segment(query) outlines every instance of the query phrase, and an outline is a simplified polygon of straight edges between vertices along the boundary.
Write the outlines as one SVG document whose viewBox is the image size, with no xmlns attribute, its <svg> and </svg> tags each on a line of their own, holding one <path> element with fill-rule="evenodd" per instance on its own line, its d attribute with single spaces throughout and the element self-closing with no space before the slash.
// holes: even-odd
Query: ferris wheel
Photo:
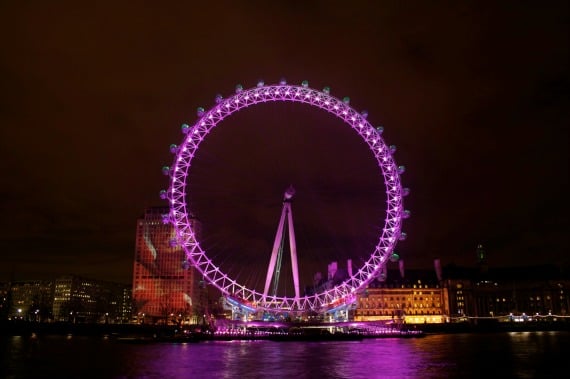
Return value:
<svg viewBox="0 0 570 379">
<path fill-rule="evenodd" d="M 400 176 L 405 170 L 404 166 L 397 166 L 393 156 L 397 147 L 385 143 L 382 137 L 383 127 L 373 127 L 367 120 L 368 112 L 358 112 L 352 108 L 348 97 L 341 99 L 332 96 L 328 87 L 320 91 L 309 87 L 308 82 L 304 81 L 299 85 L 289 85 L 282 79 L 278 84 L 266 85 L 262 80 L 254 87 L 245 90 L 240 84 L 236 86 L 235 93 L 227 98 L 216 96 L 216 103 L 209 111 L 198 107 L 197 114 L 198 118 L 193 125 L 182 124 L 183 141 L 180 145 L 172 144 L 169 149 L 174 156 L 172 166 L 163 166 L 163 173 L 169 176 L 170 184 L 168 190 L 161 190 L 161 198 L 169 202 L 170 213 L 163 215 L 163 222 L 172 224 L 178 237 L 172 243 L 181 246 L 192 265 L 214 286 L 225 296 L 253 312 L 257 310 L 272 311 L 305 311 L 324 312 L 340 305 L 352 303 L 358 292 L 367 286 L 370 282 L 384 274 L 387 262 L 397 256 L 394 252 L 397 242 L 406 238 L 406 234 L 401 231 L 402 223 L 411 213 L 403 208 L 403 199 L 410 191 L 401 186 Z M 199 147 L 209 133 L 225 119 L 242 109 L 267 102 L 279 102 L 302 103 L 325 110 L 341 120 L 358 134 L 368 146 L 384 179 L 386 196 L 386 207 L 385 222 L 374 248 L 363 265 L 342 283 L 314 294 L 302 296 L 297 291 L 294 297 L 267 295 L 267 288 L 263 293 L 249 288 L 226 274 L 207 255 L 201 246 L 191 222 L 192 204 L 187 204 L 189 172 Z"/>
</svg>

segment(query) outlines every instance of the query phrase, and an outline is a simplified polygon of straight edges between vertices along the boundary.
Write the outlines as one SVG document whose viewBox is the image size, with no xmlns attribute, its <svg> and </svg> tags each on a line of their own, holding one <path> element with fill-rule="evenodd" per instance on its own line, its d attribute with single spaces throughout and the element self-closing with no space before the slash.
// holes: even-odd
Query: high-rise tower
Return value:
<svg viewBox="0 0 570 379">
<path fill-rule="evenodd" d="M 477 262 L 479 266 L 481 273 L 486 273 L 488 270 L 487 255 L 485 249 L 482 244 L 478 244 L 477 249 L 476 247 Z"/>
<path fill-rule="evenodd" d="M 487 257 L 486 256 L 486 252 L 482 244 L 478 244 L 477 249 L 476 247 L 477 262 L 480 264 L 486 264 Z"/>
<path fill-rule="evenodd" d="M 151 207 L 146 209 L 143 216 L 137 220 L 135 255 L 133 275 L 133 298 L 134 310 L 140 320 L 150 321 L 159 319 L 185 321 L 191 321 L 199 307 L 199 282 L 200 278 L 197 271 L 191 266 L 187 259 L 183 248 L 176 244 L 176 233 L 172 224 L 163 223 L 163 215 L 170 213 L 168 207 Z M 196 234 L 200 236 L 200 224 L 197 219 L 191 218 L 192 226 Z"/>
</svg>

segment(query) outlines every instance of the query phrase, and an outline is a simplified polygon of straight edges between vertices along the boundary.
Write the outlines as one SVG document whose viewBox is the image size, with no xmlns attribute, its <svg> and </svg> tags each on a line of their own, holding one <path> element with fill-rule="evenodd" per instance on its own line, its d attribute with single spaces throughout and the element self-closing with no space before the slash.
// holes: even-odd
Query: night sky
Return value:
<svg viewBox="0 0 570 379">
<path fill-rule="evenodd" d="M 475 265 L 475 246 L 484 244 L 492 267 L 551 263 L 569 265 L 568 234 L 569 16 L 568 1 L 435 2 L 415 1 L 309 1 L 175 2 L 98 1 L 92 4 L 72 1 L 3 1 L 0 5 L 0 170 L 0 279 L 37 279 L 70 272 L 97 279 L 131 282 L 136 222 L 147 206 L 166 205 L 158 193 L 169 185 L 160 168 L 173 162 L 168 146 L 182 143 L 181 123 L 194 123 L 197 107 L 212 108 L 216 94 L 231 97 L 237 84 L 250 89 L 261 79 L 270 85 L 284 78 L 292 85 L 307 80 L 313 89 L 329 86 L 334 97 L 349 96 L 356 111 L 367 110 L 370 123 L 384 126 L 384 142 L 396 145 L 395 161 L 406 168 L 401 183 L 412 190 L 403 205 L 412 212 L 402 229 L 409 237 L 396 248 L 408 268 L 432 268 L 435 257 L 444 264 Z M 300 104 L 276 103 L 256 106 L 235 114 L 213 130 L 201 146 L 190 173 L 190 202 L 204 229 L 201 245 L 228 272 L 259 282 L 265 274 L 281 210 L 282 193 L 290 183 L 297 189 L 293 207 L 300 264 L 323 269 L 330 260 L 351 258 L 357 263 L 367 258 L 383 224 L 385 194 L 382 180 L 370 152 L 355 132 L 327 112 Z"/>
</svg>

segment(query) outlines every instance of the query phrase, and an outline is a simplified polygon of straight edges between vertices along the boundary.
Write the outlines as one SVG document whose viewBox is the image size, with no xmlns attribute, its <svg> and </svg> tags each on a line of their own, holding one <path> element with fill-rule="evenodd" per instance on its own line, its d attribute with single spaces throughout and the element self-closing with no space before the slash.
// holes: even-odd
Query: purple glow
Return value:
<svg viewBox="0 0 570 379">
<path fill-rule="evenodd" d="M 169 170 L 171 182 L 166 194 L 170 204 L 170 215 L 169 220 L 174 226 L 180 244 L 184 249 L 188 258 L 201 274 L 227 297 L 236 295 L 258 308 L 273 310 L 313 310 L 318 312 L 329 309 L 339 302 L 350 297 L 379 275 L 394 250 L 397 241 L 401 239 L 401 220 L 409 215 L 404 211 L 402 198 L 406 194 L 400 184 L 400 175 L 403 171 L 396 164 L 392 156 L 396 149 L 393 144 L 388 148 L 381 137 L 382 127 L 375 128 L 367 121 L 368 113 L 355 111 L 349 104 L 351 100 L 346 96 L 342 101 L 330 95 L 327 86 L 322 92 L 308 87 L 308 82 L 304 81 L 301 86 L 287 85 L 283 82 L 278 85 L 266 85 L 261 80 L 256 87 L 245 90 L 240 86 L 234 95 L 226 99 L 218 95 L 216 99 L 216 105 L 208 111 L 199 108 L 198 119 L 190 129 L 183 127 L 184 141 L 180 147 L 173 144 L 170 148 L 175 157 L 172 170 Z M 361 136 L 372 152 L 384 177 L 387 197 L 386 222 L 375 248 L 366 262 L 354 275 L 336 287 L 318 294 L 299 298 L 271 296 L 264 297 L 262 293 L 247 288 L 227 276 L 208 258 L 195 237 L 188 215 L 191 205 L 186 203 L 186 187 L 189 169 L 200 144 L 211 130 L 227 117 L 244 108 L 269 101 L 280 102 L 299 102 L 323 109 L 341 119 Z"/>
</svg>

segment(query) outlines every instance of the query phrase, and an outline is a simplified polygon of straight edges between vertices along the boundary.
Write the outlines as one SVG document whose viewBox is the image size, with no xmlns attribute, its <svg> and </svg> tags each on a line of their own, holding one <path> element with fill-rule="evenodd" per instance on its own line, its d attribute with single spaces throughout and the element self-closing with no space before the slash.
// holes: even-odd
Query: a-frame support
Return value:
<svg viewBox="0 0 570 379">
<path fill-rule="evenodd" d="M 300 299 L 297 254 L 291 206 L 292 198 L 295 192 L 294 188 L 291 185 L 286 191 L 284 195 L 282 212 L 272 251 L 271 257 L 268 269 L 263 296 L 265 302 L 268 293 L 272 277 L 275 275 L 276 279 L 274 285 L 274 296 L 275 294 L 280 271 L 282 250 L 284 239 L 285 219 L 287 219 L 287 227 L 289 238 L 289 242 L 291 258 L 292 271 L 295 295 L 295 302 L 298 303 L 299 297 Z M 278 261 L 279 265 L 276 271 L 276 265 Z"/>
</svg>

